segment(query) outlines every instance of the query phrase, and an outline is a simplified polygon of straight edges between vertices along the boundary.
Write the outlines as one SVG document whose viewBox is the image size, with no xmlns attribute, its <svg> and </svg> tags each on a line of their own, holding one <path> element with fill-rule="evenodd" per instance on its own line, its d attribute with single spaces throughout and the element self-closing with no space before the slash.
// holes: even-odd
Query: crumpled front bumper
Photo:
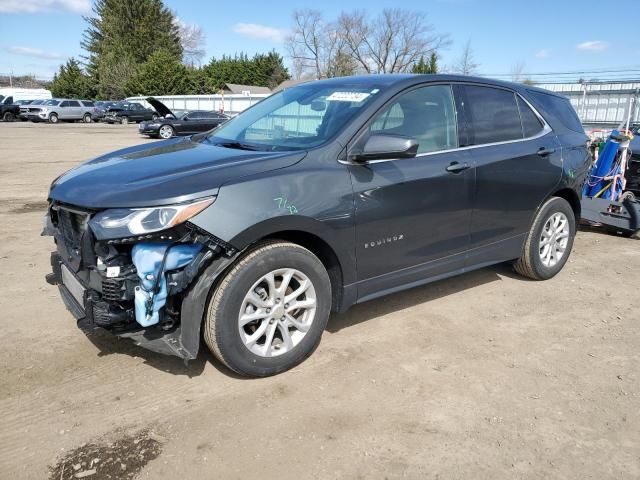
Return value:
<svg viewBox="0 0 640 480">
<path fill-rule="evenodd" d="M 67 267 L 65 275 L 71 274 L 84 290 L 78 296 L 78 292 L 72 293 L 76 286 L 66 285 L 63 276 L 64 263 L 61 256 L 56 252 L 52 252 L 51 257 L 52 272 L 46 276 L 47 282 L 58 287 L 63 303 L 76 320 L 78 326 L 84 333 L 88 334 L 99 329 L 110 333 L 118 337 L 130 339 L 137 345 L 160 354 L 176 356 L 185 360 L 191 360 L 196 358 L 198 349 L 188 349 L 183 346 L 182 341 L 181 326 L 168 330 L 164 330 L 157 325 L 144 329 L 134 322 L 129 322 L 126 328 L 104 328 L 96 322 L 97 317 L 102 314 L 105 304 L 99 300 L 98 294 L 87 286 Z"/>
</svg>

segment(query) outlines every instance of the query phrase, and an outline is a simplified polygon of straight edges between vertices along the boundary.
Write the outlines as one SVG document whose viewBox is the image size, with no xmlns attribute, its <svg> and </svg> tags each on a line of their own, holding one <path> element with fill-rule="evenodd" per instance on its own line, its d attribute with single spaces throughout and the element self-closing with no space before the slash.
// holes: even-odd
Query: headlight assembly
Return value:
<svg viewBox="0 0 640 480">
<path fill-rule="evenodd" d="M 156 207 L 136 209 L 109 209 L 95 215 L 90 221 L 90 226 L 98 240 L 111 239 L 148 234 L 168 229 L 185 222 L 199 213 L 213 203 L 215 197 L 189 203 Z"/>
</svg>

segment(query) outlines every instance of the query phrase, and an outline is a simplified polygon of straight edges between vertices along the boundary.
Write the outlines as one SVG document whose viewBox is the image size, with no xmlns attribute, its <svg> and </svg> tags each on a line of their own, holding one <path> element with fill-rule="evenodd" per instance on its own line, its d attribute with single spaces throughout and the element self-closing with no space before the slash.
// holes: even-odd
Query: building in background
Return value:
<svg viewBox="0 0 640 480">
<path fill-rule="evenodd" d="M 587 133 L 600 130 L 606 133 L 626 121 L 628 116 L 631 124 L 640 124 L 640 80 L 635 81 L 609 82 L 546 83 L 536 84 L 536 86 L 559 93 L 569 98 L 580 118 Z"/>
</svg>

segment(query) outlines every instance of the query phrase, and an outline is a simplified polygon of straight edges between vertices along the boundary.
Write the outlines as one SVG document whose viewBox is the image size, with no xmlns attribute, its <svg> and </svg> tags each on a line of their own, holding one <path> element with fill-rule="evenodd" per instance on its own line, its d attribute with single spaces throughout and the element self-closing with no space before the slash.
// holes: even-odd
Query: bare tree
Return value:
<svg viewBox="0 0 640 480">
<path fill-rule="evenodd" d="M 338 21 L 338 30 L 350 54 L 361 69 L 368 73 L 392 73 L 409 71 L 421 56 L 427 56 L 448 44 L 449 40 L 447 35 L 435 33 L 432 25 L 428 23 L 424 13 L 395 8 L 384 10 L 371 21 L 364 11 L 343 12 Z"/>
<path fill-rule="evenodd" d="M 174 22 L 177 27 L 181 45 L 183 50 L 183 63 L 191 66 L 200 65 L 201 61 L 205 54 L 204 46 L 206 42 L 206 36 L 202 29 L 199 25 L 186 23 L 176 16 Z"/>
<path fill-rule="evenodd" d="M 302 78 L 306 71 L 310 69 L 314 70 L 314 75 L 317 79 L 322 78 L 325 67 L 324 63 L 326 55 L 325 48 L 325 43 L 326 33 L 325 29 L 326 23 L 321 12 L 317 10 L 310 9 L 294 10 L 293 16 L 294 25 L 291 33 L 286 40 L 286 46 L 294 63 L 294 73 Z"/>
<path fill-rule="evenodd" d="M 526 67 L 524 62 L 520 61 L 513 65 L 512 66 L 510 71 L 511 79 L 514 82 L 520 82 L 524 79 L 525 75 L 524 76 L 524 71 Z"/>
<path fill-rule="evenodd" d="M 478 68 L 479 64 L 475 62 L 474 54 L 473 50 L 471 46 L 471 40 L 469 39 L 466 43 L 461 56 L 457 63 L 453 69 L 454 72 L 463 75 L 472 75 L 476 73 Z"/>
</svg>

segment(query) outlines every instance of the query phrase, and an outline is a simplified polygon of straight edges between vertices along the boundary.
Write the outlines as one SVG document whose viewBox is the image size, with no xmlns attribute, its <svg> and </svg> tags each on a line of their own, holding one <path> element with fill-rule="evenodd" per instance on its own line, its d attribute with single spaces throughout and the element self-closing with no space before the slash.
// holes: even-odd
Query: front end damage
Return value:
<svg viewBox="0 0 640 480">
<path fill-rule="evenodd" d="M 236 252 L 231 246 L 186 221 L 182 221 L 166 229 L 128 236 L 105 234 L 104 227 L 118 227 L 136 221 L 142 225 L 138 230 L 143 230 L 154 221 L 159 222 L 144 211 L 147 217 L 140 220 L 142 209 L 129 212 L 104 214 L 111 211 L 96 211 L 52 202 L 48 211 L 43 234 L 53 236 L 57 248 L 51 255 L 52 273 L 46 276 L 49 283 L 58 286 L 64 303 L 86 333 L 99 327 L 121 338 L 129 338 L 139 345 L 155 352 L 177 356 L 186 360 L 194 359 L 198 353 L 200 324 L 207 291 L 213 281 L 212 275 L 197 290 L 197 298 L 189 298 L 201 274 L 209 267 L 226 263 Z M 152 212 L 154 216 L 170 218 L 166 212 Z M 176 211 L 175 216 L 185 214 L 171 206 Z"/>
</svg>

